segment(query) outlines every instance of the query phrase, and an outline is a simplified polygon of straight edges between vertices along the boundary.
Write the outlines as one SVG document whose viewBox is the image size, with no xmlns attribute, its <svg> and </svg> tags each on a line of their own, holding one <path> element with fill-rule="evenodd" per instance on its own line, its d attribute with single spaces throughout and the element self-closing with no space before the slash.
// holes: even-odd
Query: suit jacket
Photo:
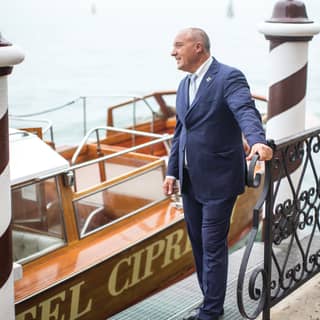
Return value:
<svg viewBox="0 0 320 320">
<path fill-rule="evenodd" d="M 242 131 L 251 147 L 255 143 L 266 143 L 265 133 L 261 123 L 261 117 L 252 100 L 248 84 L 244 75 L 237 69 L 220 63 L 215 58 L 203 78 L 191 106 L 189 106 L 188 96 L 188 77 L 184 78 L 178 87 L 176 101 L 176 125 L 168 167 L 167 174 L 179 179 L 183 190 L 183 178 L 184 154 L 186 149 L 189 176 L 197 196 L 203 199 L 227 198 L 243 192 L 245 183 L 245 155 L 242 140 Z"/>
</svg>

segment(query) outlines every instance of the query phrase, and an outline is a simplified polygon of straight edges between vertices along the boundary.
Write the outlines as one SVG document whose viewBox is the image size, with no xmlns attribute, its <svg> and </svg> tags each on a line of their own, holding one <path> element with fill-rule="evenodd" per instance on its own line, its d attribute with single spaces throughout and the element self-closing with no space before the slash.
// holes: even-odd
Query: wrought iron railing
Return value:
<svg viewBox="0 0 320 320">
<path fill-rule="evenodd" d="M 260 199 L 253 211 L 254 219 L 253 225 L 243 257 L 239 273 L 237 291 L 238 306 L 242 316 L 247 319 L 255 319 L 262 312 L 263 320 L 270 320 L 270 309 L 320 271 L 320 220 L 319 216 L 320 200 L 320 128 L 315 128 L 292 137 L 278 141 L 273 146 L 275 155 L 271 161 L 266 162 L 264 188 Z M 263 256 L 260 261 L 253 264 L 249 262 L 252 257 L 256 258 L 254 247 L 258 244 L 257 238 L 260 231 L 262 232 L 263 242 Z"/>
</svg>

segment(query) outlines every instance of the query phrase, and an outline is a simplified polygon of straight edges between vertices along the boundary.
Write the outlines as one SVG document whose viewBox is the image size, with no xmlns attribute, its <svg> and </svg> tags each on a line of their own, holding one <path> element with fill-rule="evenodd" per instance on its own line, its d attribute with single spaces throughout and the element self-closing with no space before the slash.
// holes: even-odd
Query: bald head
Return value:
<svg viewBox="0 0 320 320">
<path fill-rule="evenodd" d="M 178 69 L 192 73 L 196 71 L 210 56 L 210 41 L 208 36 L 202 29 L 198 28 L 187 28 L 180 31 L 174 40 L 174 44 L 173 49 L 171 55 L 176 58 L 177 64 Z"/>
<path fill-rule="evenodd" d="M 180 32 L 184 32 L 189 35 L 190 38 L 195 42 L 200 42 L 202 45 L 204 50 L 209 54 L 210 54 L 210 40 L 206 32 L 203 30 L 199 28 L 187 28 L 183 30 Z"/>
</svg>

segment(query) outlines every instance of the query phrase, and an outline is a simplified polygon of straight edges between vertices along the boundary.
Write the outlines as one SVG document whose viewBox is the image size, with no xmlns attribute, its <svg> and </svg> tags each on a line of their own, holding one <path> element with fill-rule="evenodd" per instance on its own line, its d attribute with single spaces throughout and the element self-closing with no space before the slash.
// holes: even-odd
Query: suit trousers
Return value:
<svg viewBox="0 0 320 320">
<path fill-rule="evenodd" d="M 230 219 L 232 211 L 237 195 L 232 195 L 223 199 L 201 199 L 201 195 L 198 195 L 194 189 L 187 169 L 184 169 L 184 174 L 182 190 L 182 196 L 186 223 L 195 261 L 198 281 L 204 297 L 203 303 L 199 311 L 198 317 L 202 320 L 210 320 L 218 315 L 222 312 L 226 291 L 228 268 L 228 254 L 227 237 L 230 225 Z"/>
</svg>

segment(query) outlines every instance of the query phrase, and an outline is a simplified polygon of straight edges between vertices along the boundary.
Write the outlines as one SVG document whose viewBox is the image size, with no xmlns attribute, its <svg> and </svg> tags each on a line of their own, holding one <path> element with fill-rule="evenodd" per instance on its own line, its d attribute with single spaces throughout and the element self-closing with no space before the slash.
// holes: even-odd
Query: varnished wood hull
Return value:
<svg viewBox="0 0 320 320">
<path fill-rule="evenodd" d="M 37 320 L 48 319 L 80 319 L 85 320 L 104 319 L 113 314 L 140 300 L 191 271 L 193 267 L 193 258 L 183 219 L 177 222 L 105 260 L 65 279 L 39 292 L 35 292 L 33 296 L 21 301 L 16 304 L 16 320 L 22 320 L 33 319 Z"/>
</svg>

